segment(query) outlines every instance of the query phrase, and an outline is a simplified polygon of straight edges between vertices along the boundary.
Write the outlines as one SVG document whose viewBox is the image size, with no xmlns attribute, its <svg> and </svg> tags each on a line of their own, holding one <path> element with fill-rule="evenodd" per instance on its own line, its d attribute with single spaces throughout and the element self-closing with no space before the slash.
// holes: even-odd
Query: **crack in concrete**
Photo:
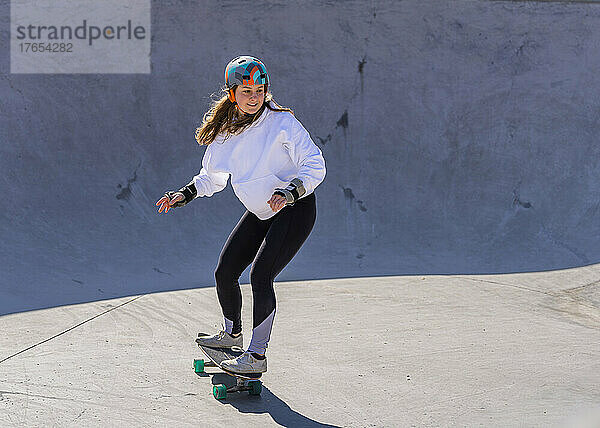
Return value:
<svg viewBox="0 0 600 428">
<path fill-rule="evenodd" d="M 172 276 L 172 274 L 167 272 L 162 271 L 159 269 L 155 267 L 154 266 L 153 270 L 158 273 L 167 275 Z"/>
<path fill-rule="evenodd" d="M 26 348 L 20 351 L 6 357 L 0 360 L 0 364 L 19 355 L 36 347 L 50 341 L 71 331 L 93 320 L 114 310 L 124 306 L 137 300 L 146 295 L 141 295 L 133 298 L 117 306 L 113 307 L 82 322 L 48 338 Z"/>
<path fill-rule="evenodd" d="M 494 284 L 518 289 L 534 293 L 542 294 L 557 300 L 559 307 L 539 304 L 539 306 L 558 312 L 570 315 L 576 318 L 581 318 L 587 321 L 593 320 L 596 324 L 600 319 L 600 312 L 597 306 L 582 297 L 574 295 L 571 290 L 576 290 L 595 285 L 600 283 L 599 281 L 570 289 L 555 291 L 545 291 L 533 289 L 522 286 L 477 278 L 472 278 L 460 276 L 450 276 L 453 278 L 459 278 L 477 282 L 482 282 Z M 597 329 L 599 327 L 585 324 L 577 323 L 587 328 Z M 563 305 L 571 305 L 576 304 L 578 308 L 571 308 Z M 592 312 L 588 313 L 589 309 Z M 579 308 L 581 310 L 574 310 Z"/>
<path fill-rule="evenodd" d="M 28 397 L 49 399 L 56 400 L 76 401 L 76 400 L 68 398 L 60 397 L 48 396 L 36 394 L 32 394 L 21 392 L 9 391 L 1 390 L 0 392 L 0 396 L 7 395 L 16 395 Z"/>
<path fill-rule="evenodd" d="M 473 278 L 461 276 L 451 276 L 451 278 L 455 278 L 464 279 L 477 282 L 481 282 L 510 287 L 515 288 L 526 291 L 535 293 L 544 294 L 553 297 L 554 295 L 550 292 L 530 288 L 513 284 L 499 282 L 497 281 L 486 280 L 479 278 Z"/>
<path fill-rule="evenodd" d="M 578 292 L 584 289 L 589 288 L 600 285 L 600 280 L 598 280 L 584 285 L 570 288 L 561 291 L 571 293 Z"/>
<path fill-rule="evenodd" d="M 73 422 L 77 420 L 85 413 L 86 409 L 85 409 L 83 410 L 82 410 L 78 416 L 74 419 L 73 418 Z"/>
<path fill-rule="evenodd" d="M 47 396 L 39 394 L 30 394 L 21 392 L 9 391 L 4 391 L 0 390 L 0 395 L 4 394 L 9 395 L 23 396 L 29 398 L 38 398 L 77 403 L 111 409 L 116 407 L 98 400 L 91 399 L 89 400 L 74 398 L 61 397 Z M 155 417 L 178 423 L 176 426 L 180 426 L 185 420 L 158 414 Z M 145 415 L 147 410 L 140 410 L 132 408 L 127 408 L 127 411 L 133 414 Z M 80 415 L 76 419 L 80 417 L 86 410 L 85 408 Z M 116 408 L 120 410 L 120 407 Z"/>
<path fill-rule="evenodd" d="M 532 204 L 531 203 L 527 201 L 525 202 L 521 201 L 520 194 L 520 187 L 523 181 L 519 181 L 517 185 L 513 190 L 513 206 L 519 205 L 520 206 L 527 209 L 533 208 Z"/>
<path fill-rule="evenodd" d="M 597 308 L 591 307 L 577 299 L 571 299 L 570 303 L 562 300 L 563 306 L 553 306 L 541 304 L 539 306 L 564 315 L 567 321 L 583 327 L 595 330 L 600 329 L 600 315 Z"/>
</svg>

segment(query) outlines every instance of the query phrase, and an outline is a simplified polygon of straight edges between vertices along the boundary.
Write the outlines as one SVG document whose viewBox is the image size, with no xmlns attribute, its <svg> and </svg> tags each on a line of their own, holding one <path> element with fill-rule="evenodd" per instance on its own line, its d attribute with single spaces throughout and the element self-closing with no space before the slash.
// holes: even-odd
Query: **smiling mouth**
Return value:
<svg viewBox="0 0 600 428">
<path fill-rule="evenodd" d="M 254 104 L 248 104 L 249 107 L 254 107 L 258 105 L 258 103 Z"/>
</svg>

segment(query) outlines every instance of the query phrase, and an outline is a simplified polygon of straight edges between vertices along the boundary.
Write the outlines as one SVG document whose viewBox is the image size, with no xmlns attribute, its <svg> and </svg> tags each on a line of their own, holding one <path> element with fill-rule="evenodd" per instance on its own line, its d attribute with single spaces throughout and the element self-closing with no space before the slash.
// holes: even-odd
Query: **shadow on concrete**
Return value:
<svg viewBox="0 0 600 428">
<path fill-rule="evenodd" d="M 288 427 L 339 427 L 337 426 L 318 422 L 293 410 L 290 406 L 274 394 L 263 384 L 261 395 L 257 396 L 250 395 L 246 392 L 240 392 L 228 394 L 227 398 L 220 402 L 226 405 L 230 405 L 234 407 L 241 413 L 250 413 L 259 414 L 268 413 L 277 424 Z M 236 377 L 223 373 L 202 373 L 197 376 L 204 377 L 212 376 L 211 381 L 213 385 L 224 384 L 228 386 L 232 386 L 236 384 Z"/>
<path fill-rule="evenodd" d="M 250 12 L 259 20 L 272 18 L 269 34 L 240 27 L 207 41 L 200 56 L 189 56 L 188 43 L 206 38 L 206 28 L 197 25 L 197 16 L 218 24 L 237 12 L 248 14 L 243 2 L 231 1 L 226 8 L 204 8 L 200 2 L 178 6 L 152 1 L 152 72 L 148 74 L 11 74 L 10 55 L 0 55 L 0 187 L 7 203 L 0 212 L 0 315 L 141 294 L 210 286 L 220 250 L 244 209 L 230 186 L 209 198 L 201 198 L 161 216 L 154 204 L 166 190 L 178 189 L 198 173 L 206 147 L 199 147 L 192 135 L 209 106 L 209 96 L 221 84 L 224 65 L 238 53 L 230 49 L 243 39 L 266 62 L 272 74 L 275 100 L 294 109 L 327 161 L 327 178 L 316 190 L 319 220 L 301 251 L 279 277 L 279 281 L 391 275 L 474 274 L 545 271 L 600 263 L 600 146 L 597 142 L 598 81 L 595 73 L 600 32 L 600 12 L 584 4 L 537 4 L 526 7 L 502 2 L 458 2 L 451 9 L 439 2 L 374 2 L 368 9 L 360 2 L 310 2 L 294 20 L 298 29 L 311 28 L 310 32 L 292 30 L 280 14 L 297 13 L 294 3 L 284 2 L 274 10 Z M 10 22 L 10 1 L 0 1 L 0 22 Z M 293 74 L 299 56 L 307 73 Z M 335 80 L 316 78 L 336 74 Z M 478 22 L 490 29 L 484 35 Z M 305 96 L 308 86 L 315 96 Z"/>
<path fill-rule="evenodd" d="M 158 283 L 136 279 L 129 285 L 111 289 L 111 284 L 122 282 L 118 280 L 112 280 L 108 276 L 105 280 L 107 288 L 99 291 L 82 289 L 76 294 L 67 294 L 64 289 L 48 295 L 43 292 L 25 297 L 18 291 L 9 290 L 14 284 L 7 285 L 4 289 L 0 286 L 0 316 L 64 306 L 83 304 L 100 301 L 140 296 L 171 291 L 191 290 L 216 287 L 214 282 L 207 281 L 202 283 L 193 280 L 171 281 Z M 539 273 L 581 268 L 600 264 L 599 260 L 593 263 L 578 265 L 564 265 L 553 268 L 525 269 L 492 269 L 488 270 L 472 269 L 416 269 L 400 269 L 396 271 L 392 268 L 384 269 L 378 272 L 366 272 L 352 271 L 345 275 L 316 275 L 307 272 L 302 280 L 292 273 L 287 275 L 285 270 L 275 281 L 275 288 L 279 282 L 297 282 L 299 286 L 309 281 L 362 278 L 408 277 L 415 276 L 454 276 L 469 275 L 490 276 L 525 273 Z M 240 279 L 240 285 L 249 285 L 248 267 Z M 289 267 L 293 271 L 305 263 L 293 260 Z"/>
</svg>

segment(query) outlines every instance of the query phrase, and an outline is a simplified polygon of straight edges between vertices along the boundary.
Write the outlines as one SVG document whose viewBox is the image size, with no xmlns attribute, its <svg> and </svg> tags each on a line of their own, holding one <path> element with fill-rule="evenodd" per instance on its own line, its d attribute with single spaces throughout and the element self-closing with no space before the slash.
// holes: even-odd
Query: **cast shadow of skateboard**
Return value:
<svg viewBox="0 0 600 428">
<path fill-rule="evenodd" d="M 221 402 L 229 404 L 236 408 L 242 413 L 250 413 L 259 414 L 266 413 L 270 414 L 274 421 L 284 426 L 321 427 L 335 427 L 337 426 L 320 423 L 305 416 L 291 409 L 287 404 L 272 393 L 268 388 L 264 387 L 260 379 L 262 374 L 255 374 L 241 375 L 227 371 L 220 365 L 223 360 L 237 357 L 244 351 L 240 348 L 210 348 L 198 345 L 205 355 L 207 359 L 195 359 L 193 366 L 195 373 L 201 377 L 207 377 L 212 375 L 211 383 L 213 384 L 213 396 Z M 218 368 L 222 372 L 210 373 L 204 370 L 211 367 Z M 234 393 L 247 391 L 249 395 Z"/>
</svg>

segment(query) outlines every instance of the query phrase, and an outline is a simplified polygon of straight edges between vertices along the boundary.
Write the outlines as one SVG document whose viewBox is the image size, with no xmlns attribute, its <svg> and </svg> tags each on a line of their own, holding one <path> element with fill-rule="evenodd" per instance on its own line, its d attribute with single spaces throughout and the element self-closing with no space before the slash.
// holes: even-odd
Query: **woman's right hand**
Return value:
<svg viewBox="0 0 600 428">
<path fill-rule="evenodd" d="M 156 206 L 160 206 L 158 212 L 160 213 L 164 211 L 165 215 L 177 202 L 184 200 L 185 198 L 183 194 L 179 192 L 167 192 L 163 197 L 156 202 Z"/>
</svg>

